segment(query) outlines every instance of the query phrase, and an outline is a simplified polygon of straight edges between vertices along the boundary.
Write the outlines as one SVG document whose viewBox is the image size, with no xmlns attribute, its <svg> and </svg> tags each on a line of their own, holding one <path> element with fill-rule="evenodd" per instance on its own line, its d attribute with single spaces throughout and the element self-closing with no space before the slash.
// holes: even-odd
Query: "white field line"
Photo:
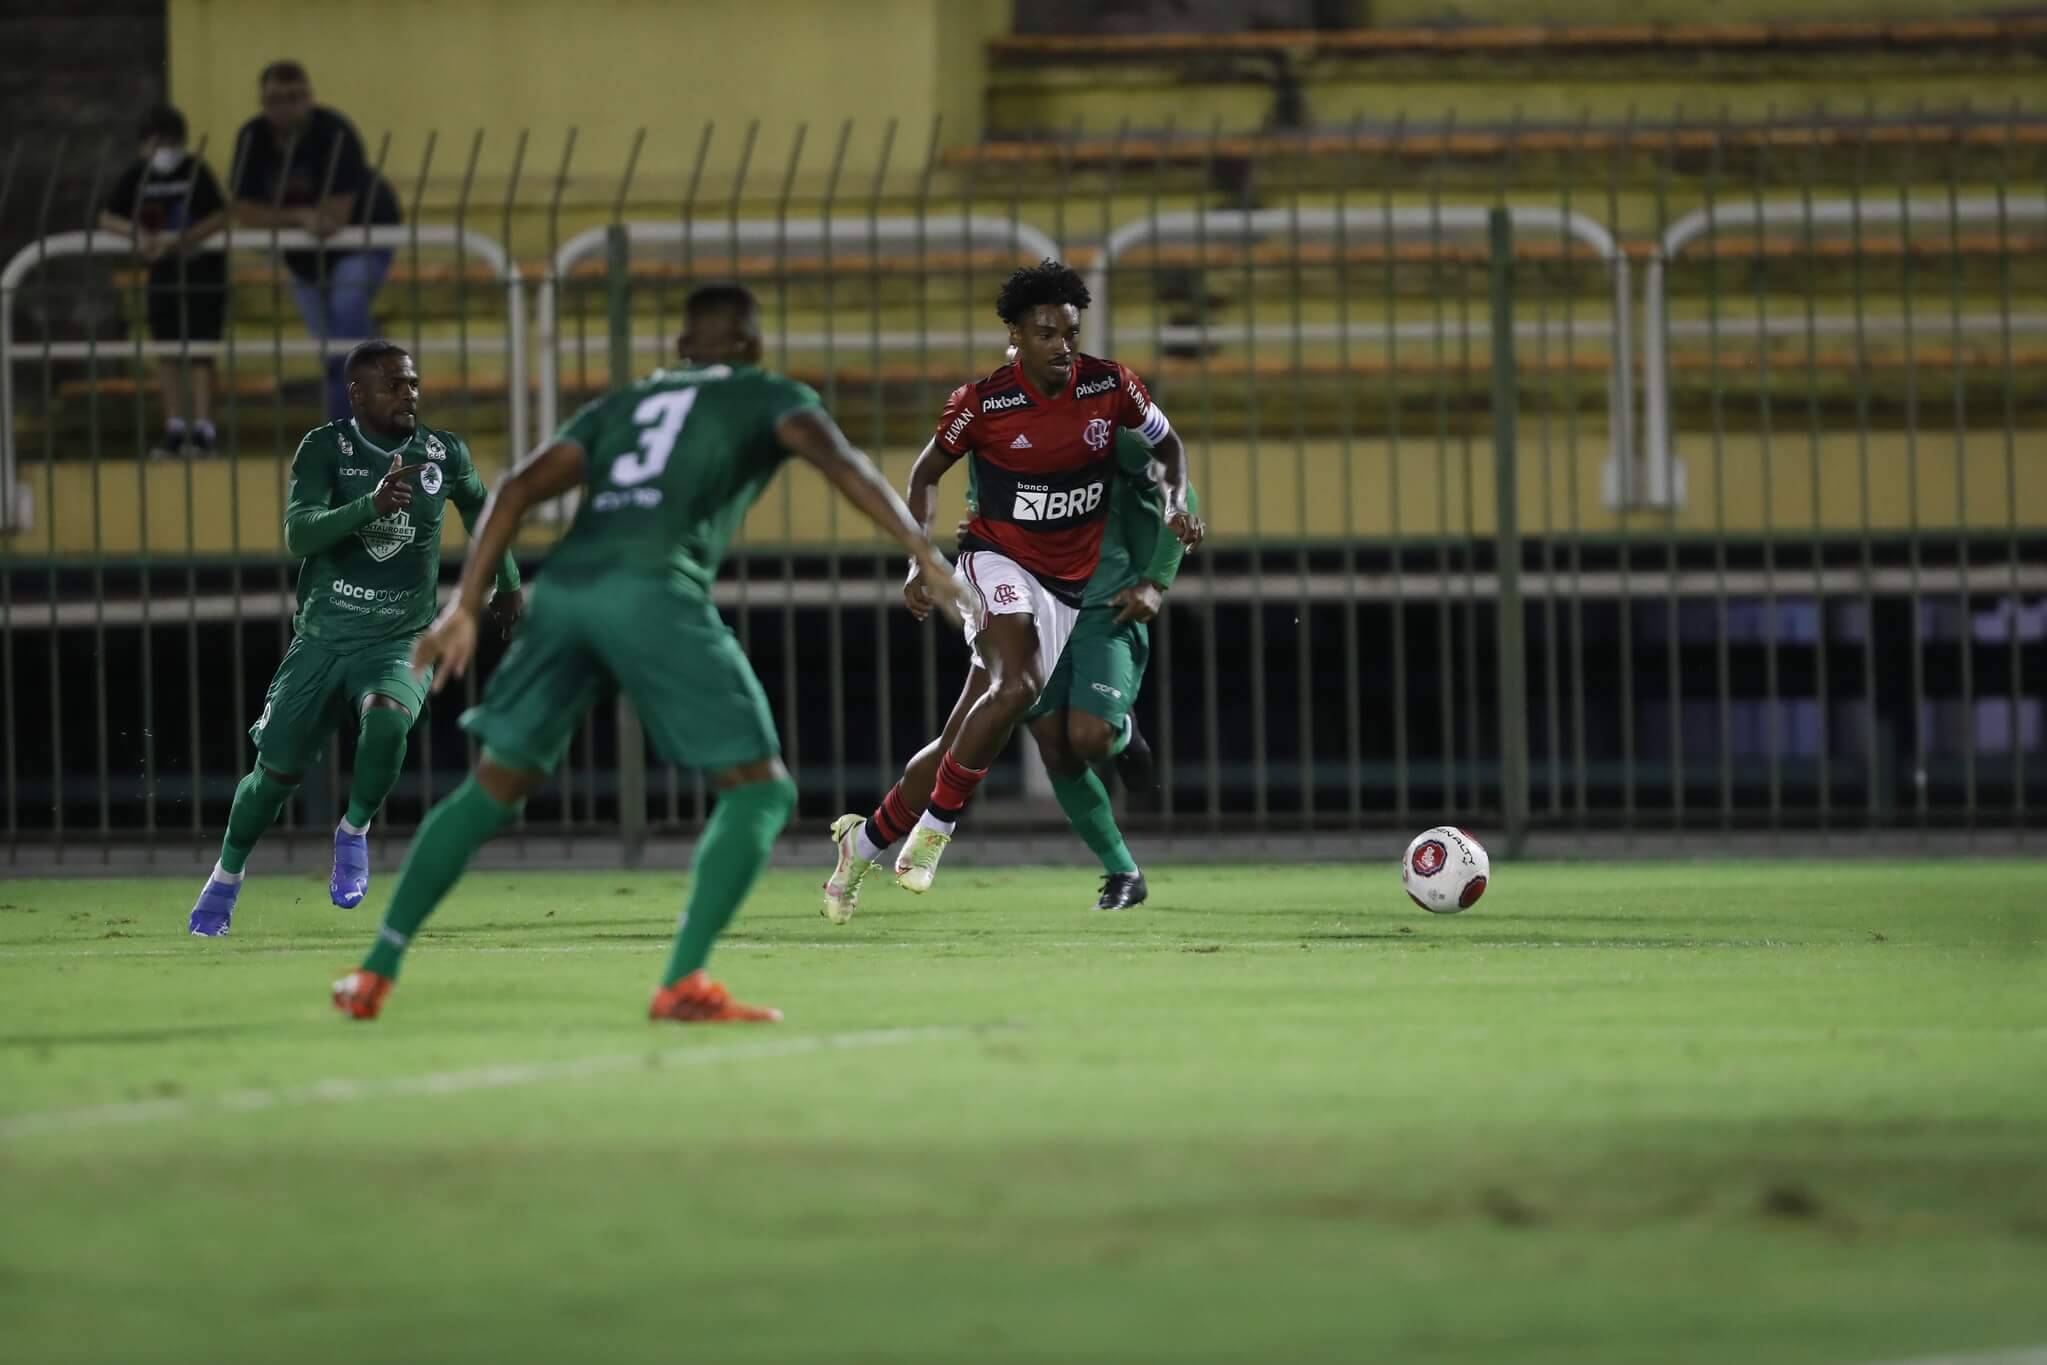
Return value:
<svg viewBox="0 0 2047 1365">
<path fill-rule="evenodd" d="M 344 1104 L 414 1096 L 436 1096 L 576 1081 L 606 1074 L 702 1066 L 731 1061 L 759 1060 L 961 1039 L 987 1030 L 951 1025 L 871 1030 L 828 1035 L 759 1039 L 691 1047 L 671 1047 L 542 1062 L 506 1063 L 386 1079 L 332 1079 L 296 1086 L 235 1090 L 204 1097 L 155 1100 L 33 1112 L 0 1117 L 0 1141 L 74 1131 L 138 1125 L 216 1114 L 233 1114 L 311 1105 Z"/>
<path fill-rule="evenodd" d="M 1013 956 L 1018 950 L 1081 950 L 1264 951 L 1297 949 L 1305 942 L 1315 950 L 1380 950 L 1432 943 L 1425 935 L 1406 936 L 1380 927 L 1340 925 L 1332 928 L 1353 938 L 1316 938 L 1330 931 L 1321 928 L 1296 937 L 1260 940 L 1205 938 L 1194 930 L 1177 936 L 1142 939 L 1047 940 L 1019 945 L 987 939 L 949 940 L 843 938 L 800 940 L 720 940 L 717 951 L 823 951 L 868 950 L 954 951 L 989 947 Z M 1490 940 L 1460 945 L 1470 952 L 1533 949 L 1579 949 L 1687 952 L 1699 949 L 1795 949 L 1857 945 L 1766 939 L 1716 939 L 1687 943 L 1648 943 L 1631 939 L 1531 940 Z M 454 953 L 519 955 L 526 954 L 641 953 L 659 952 L 668 940 L 650 936 L 637 941 L 536 945 L 464 944 L 425 939 L 419 949 L 431 955 Z M 94 959 L 178 957 L 209 950 L 202 945 L 98 949 L 36 946 L 0 949 L 0 960 L 69 958 Z M 225 949 L 229 955 L 249 958 L 316 954 L 351 958 L 357 955 L 361 939 L 340 942 Z M 2016 949 L 2047 946 L 2044 940 L 1998 938 L 1947 942 L 1936 945 L 1891 944 L 1886 951 L 1910 950 L 1915 947 Z"/>
<path fill-rule="evenodd" d="M 1983 1353 L 1953 1354 L 1915 1358 L 1910 1360 L 1887 1362 L 1883 1365 L 2047 1365 L 2047 1345 L 2031 1347 L 2018 1347 Z"/>
</svg>

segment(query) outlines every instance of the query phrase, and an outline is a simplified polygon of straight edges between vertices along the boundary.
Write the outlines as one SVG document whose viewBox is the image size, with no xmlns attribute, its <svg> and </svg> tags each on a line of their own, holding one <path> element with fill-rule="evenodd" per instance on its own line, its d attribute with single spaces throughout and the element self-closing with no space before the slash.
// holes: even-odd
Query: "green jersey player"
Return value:
<svg viewBox="0 0 2047 1365">
<path fill-rule="evenodd" d="M 366 828 L 399 776 L 411 730 L 426 699 L 426 684 L 408 666 L 413 643 L 436 615 L 442 521 L 450 502 L 473 530 L 487 494 L 462 438 L 418 423 L 420 379 L 410 355 L 396 343 L 374 339 L 356 346 L 343 365 L 352 417 L 314 429 L 303 438 L 292 461 L 284 530 L 287 552 L 300 559 L 293 639 L 267 690 L 262 711 L 250 729 L 258 759 L 236 790 L 218 861 L 189 916 L 189 933 L 208 937 L 228 934 L 250 851 L 290 799 L 304 771 L 342 723 L 358 726 L 348 808 L 335 832 L 330 899 L 345 909 L 361 903 L 370 882 Z M 521 612 L 518 572 L 508 554 L 494 558 L 497 591 L 490 605 L 495 626 L 507 634 Z"/>
<path fill-rule="evenodd" d="M 466 671 L 474 652 L 487 571 L 531 507 L 580 487 L 584 491 L 574 523 L 544 567 L 525 629 L 462 724 L 483 743 L 483 755 L 470 779 L 428 815 L 414 840 L 378 938 L 359 969 L 335 984 L 332 1001 L 351 1018 L 376 1018 L 397 974 L 404 949 L 481 844 L 511 820 L 557 764 L 593 702 L 621 690 L 633 701 L 657 750 L 670 761 L 706 770 L 719 795 L 697 848 L 686 909 L 650 1015 L 672 1021 L 773 1020 L 777 1011 L 738 1004 L 703 970 L 711 947 L 763 867 L 795 800 L 763 689 L 709 596 L 726 541 L 790 453 L 817 468 L 854 506 L 909 550 L 955 616 L 969 591 L 865 456 L 849 444 L 808 387 L 759 367 L 762 348 L 756 303 L 748 290 L 728 285 L 700 288 L 688 299 L 679 351 L 683 364 L 587 406 L 503 485 L 485 514 L 457 596 L 414 650 L 416 667 L 441 669 L 434 688 Z"/>
</svg>

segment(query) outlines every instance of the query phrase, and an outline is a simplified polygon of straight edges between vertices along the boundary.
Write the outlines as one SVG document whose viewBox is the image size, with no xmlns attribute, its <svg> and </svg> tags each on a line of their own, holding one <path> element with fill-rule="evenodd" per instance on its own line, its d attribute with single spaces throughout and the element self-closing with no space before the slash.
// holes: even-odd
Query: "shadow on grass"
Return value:
<svg viewBox="0 0 2047 1365">
<path fill-rule="evenodd" d="M 98 1032 L 0 1033 L 0 1047 L 39 1048 L 62 1046 L 125 1046 L 170 1043 L 196 1039 L 246 1035 L 251 1031 L 246 1023 L 183 1026 Z"/>
</svg>

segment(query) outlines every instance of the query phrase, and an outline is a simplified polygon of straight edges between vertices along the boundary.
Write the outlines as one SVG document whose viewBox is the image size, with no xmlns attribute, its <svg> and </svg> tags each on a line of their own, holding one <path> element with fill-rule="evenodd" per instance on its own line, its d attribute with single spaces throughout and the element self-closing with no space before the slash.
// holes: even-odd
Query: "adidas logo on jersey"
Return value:
<svg viewBox="0 0 2047 1365">
<path fill-rule="evenodd" d="M 1020 434 L 1012 441 L 1010 449 L 1027 449 L 1032 448 L 1032 444 L 1026 435 Z"/>
</svg>

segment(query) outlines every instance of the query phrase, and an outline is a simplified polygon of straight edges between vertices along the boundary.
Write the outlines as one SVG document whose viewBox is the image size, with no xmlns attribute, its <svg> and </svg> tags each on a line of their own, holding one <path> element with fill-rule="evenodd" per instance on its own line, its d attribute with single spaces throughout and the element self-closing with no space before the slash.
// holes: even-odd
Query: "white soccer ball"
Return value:
<svg viewBox="0 0 2047 1365">
<path fill-rule="evenodd" d="M 1469 908 L 1483 895 L 1489 880 L 1489 856 L 1478 840 L 1460 828 L 1439 825 L 1420 834 L 1408 845 L 1401 867 L 1403 884 L 1410 898 L 1430 913 L 1453 914 Z"/>
</svg>

